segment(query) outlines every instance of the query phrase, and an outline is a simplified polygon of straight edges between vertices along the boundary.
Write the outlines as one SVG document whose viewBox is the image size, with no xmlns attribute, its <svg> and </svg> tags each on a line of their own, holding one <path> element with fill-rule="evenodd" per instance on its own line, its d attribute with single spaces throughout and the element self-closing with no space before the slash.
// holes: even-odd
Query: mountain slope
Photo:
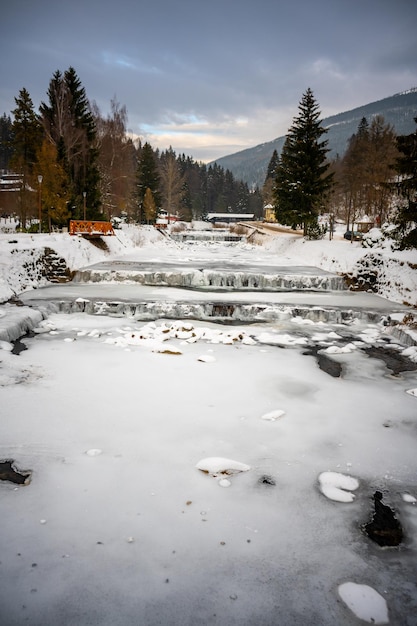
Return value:
<svg viewBox="0 0 417 626">
<path fill-rule="evenodd" d="M 399 93 L 381 100 L 323 119 L 321 124 L 328 129 L 327 138 L 329 142 L 329 157 L 343 156 L 349 139 L 357 130 L 360 121 L 365 116 L 369 123 L 375 115 L 382 115 L 387 123 L 391 124 L 398 135 L 409 134 L 415 131 L 416 125 L 414 119 L 417 115 L 417 87 L 405 92 Z M 262 186 L 264 181 L 268 164 L 275 148 L 280 155 L 285 139 L 285 135 L 273 140 L 245 150 L 217 159 L 216 163 L 225 169 L 229 169 L 237 179 L 243 180 L 251 186 Z"/>
</svg>

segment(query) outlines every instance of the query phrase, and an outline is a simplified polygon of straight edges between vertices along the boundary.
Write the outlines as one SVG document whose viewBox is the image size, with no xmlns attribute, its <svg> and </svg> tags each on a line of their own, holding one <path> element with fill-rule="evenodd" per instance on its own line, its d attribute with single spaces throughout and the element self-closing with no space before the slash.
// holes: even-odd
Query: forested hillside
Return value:
<svg viewBox="0 0 417 626">
<path fill-rule="evenodd" d="M 387 124 L 391 124 L 398 135 L 406 135 L 413 132 L 415 128 L 414 118 L 417 114 L 417 87 L 408 91 L 388 97 L 382 100 L 370 103 L 354 109 L 322 120 L 322 125 L 328 129 L 327 138 L 329 142 L 329 159 L 334 158 L 338 155 L 343 156 L 347 148 L 350 137 L 356 132 L 362 118 L 366 117 L 370 123 L 376 115 L 382 115 Z M 273 140 L 243 151 L 217 159 L 216 163 L 222 167 L 231 171 L 236 178 L 244 181 L 250 186 L 263 186 L 268 164 L 275 149 L 280 155 L 286 136 L 282 136 Z"/>
</svg>

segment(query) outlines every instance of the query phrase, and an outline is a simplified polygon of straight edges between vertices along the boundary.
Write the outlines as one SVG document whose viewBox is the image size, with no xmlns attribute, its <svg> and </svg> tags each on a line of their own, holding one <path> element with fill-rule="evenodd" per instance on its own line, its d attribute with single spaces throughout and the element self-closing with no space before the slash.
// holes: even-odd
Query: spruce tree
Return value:
<svg viewBox="0 0 417 626">
<path fill-rule="evenodd" d="M 12 138 L 14 156 L 12 162 L 12 166 L 28 174 L 33 172 L 34 167 L 36 160 L 36 152 L 42 140 L 42 127 L 33 107 L 33 103 L 27 90 L 23 88 L 15 99 L 16 107 L 12 112 L 14 116 L 12 126 L 13 140 Z"/>
<path fill-rule="evenodd" d="M 264 205 L 273 204 L 274 200 L 274 195 L 273 191 L 279 163 L 279 158 L 278 153 L 276 149 L 274 149 L 272 156 L 269 162 L 265 179 L 262 189 L 262 196 Z"/>
<path fill-rule="evenodd" d="M 332 186 L 332 173 L 327 173 L 330 163 L 325 159 L 328 152 L 327 140 L 320 141 L 321 137 L 327 132 L 320 122 L 320 114 L 319 107 L 309 87 L 300 101 L 298 116 L 294 118 L 293 123 L 287 134 L 277 169 L 274 192 L 275 208 L 277 220 L 281 223 L 294 227 L 298 225 L 303 225 L 305 235 L 315 232 L 317 225 L 317 219 Z"/>
<path fill-rule="evenodd" d="M 267 172 L 266 174 L 264 183 L 268 182 L 267 181 L 275 178 L 276 172 L 279 162 L 279 158 L 278 153 L 276 149 L 274 149 L 273 153 L 268 165 Z"/>
<path fill-rule="evenodd" d="M 138 219 L 139 223 L 142 223 L 145 217 L 144 212 L 144 201 L 147 188 L 151 191 L 156 208 L 159 209 L 160 205 L 159 178 L 157 163 L 153 150 L 150 144 L 147 142 L 143 145 L 139 159 L 137 171 L 136 196 L 137 204 L 139 211 Z"/>
<path fill-rule="evenodd" d="M 26 222 L 29 212 L 36 214 L 36 199 L 33 192 L 29 191 L 30 187 L 36 188 L 38 184 L 36 177 L 40 172 L 36 172 L 36 156 L 37 150 L 42 140 L 42 127 L 38 117 L 34 111 L 32 100 L 27 90 L 23 88 L 15 99 L 16 107 L 12 112 L 14 116 L 12 127 L 12 143 L 13 155 L 10 161 L 10 167 L 22 176 L 22 180 L 21 189 L 19 195 L 19 209 L 21 224 L 24 229 L 26 226 Z"/>
<path fill-rule="evenodd" d="M 2 117 L 0 117 L 0 170 L 7 170 L 9 167 L 9 163 L 11 158 L 13 154 L 12 141 L 13 137 L 12 122 L 11 118 L 4 113 Z"/>
<path fill-rule="evenodd" d="M 397 168 L 399 175 L 398 189 L 404 201 L 398 206 L 396 222 L 398 227 L 398 237 L 401 249 L 413 248 L 417 248 L 417 129 L 413 134 L 397 137 L 397 144 L 400 155 L 397 161 Z M 417 123 L 417 117 L 413 119 Z"/>
</svg>

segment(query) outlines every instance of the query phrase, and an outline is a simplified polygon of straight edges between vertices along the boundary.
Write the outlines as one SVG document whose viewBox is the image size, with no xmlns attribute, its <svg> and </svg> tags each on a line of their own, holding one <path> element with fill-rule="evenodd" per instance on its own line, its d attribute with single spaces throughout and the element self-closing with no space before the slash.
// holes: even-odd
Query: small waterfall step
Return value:
<svg viewBox="0 0 417 626">
<path fill-rule="evenodd" d="M 206 263 L 203 269 L 193 267 L 186 263 L 181 266 L 177 263 L 163 263 L 143 264 L 136 262 L 119 262 L 110 263 L 101 263 L 79 270 L 74 277 L 74 282 L 79 283 L 134 283 L 150 286 L 161 286 L 178 287 L 206 291 L 215 290 L 238 291 L 263 291 L 267 292 L 282 291 L 340 291 L 347 290 L 347 285 L 343 277 L 314 267 L 302 266 L 298 267 L 284 266 L 257 266 L 245 267 L 230 264 L 226 266 L 216 262 Z"/>
</svg>

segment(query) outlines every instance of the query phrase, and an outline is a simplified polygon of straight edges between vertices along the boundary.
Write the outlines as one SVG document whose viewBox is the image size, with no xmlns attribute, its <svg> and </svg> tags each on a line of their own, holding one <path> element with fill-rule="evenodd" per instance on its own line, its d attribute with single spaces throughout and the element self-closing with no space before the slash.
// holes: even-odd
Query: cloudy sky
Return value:
<svg viewBox="0 0 417 626">
<path fill-rule="evenodd" d="M 95 101 L 104 115 L 108 113 L 112 97 L 128 108 L 128 129 L 162 150 L 172 146 L 177 153 L 183 152 L 197 160 L 209 161 L 286 134 L 305 90 L 311 86 L 324 118 L 417 86 L 417 2 L 413 0 L 195 0 L 75 0 L 61 3 L 57 0 L 21 0 L 5 4 L 0 11 L 0 114 L 9 113 L 15 106 L 14 98 L 24 86 L 29 92 L 36 108 L 46 97 L 49 82 L 54 72 L 74 67 L 91 101 Z"/>
</svg>

